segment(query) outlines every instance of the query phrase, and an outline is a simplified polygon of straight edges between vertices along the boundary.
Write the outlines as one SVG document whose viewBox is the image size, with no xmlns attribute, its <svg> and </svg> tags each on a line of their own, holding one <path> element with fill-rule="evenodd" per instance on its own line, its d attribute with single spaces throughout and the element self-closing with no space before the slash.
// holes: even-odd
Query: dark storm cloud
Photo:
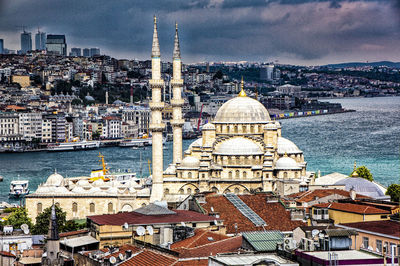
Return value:
<svg viewBox="0 0 400 266">
<path fill-rule="evenodd" d="M 163 58 L 167 61 L 172 55 L 174 24 L 175 20 L 179 23 L 181 39 L 182 53 L 187 61 L 204 60 L 266 60 L 279 59 L 308 62 L 316 62 L 325 58 L 345 58 L 371 61 L 373 56 L 380 56 L 385 59 L 391 55 L 400 54 L 398 46 L 399 37 L 399 1 L 379 0 L 374 1 L 362 0 L 358 1 L 322 0 L 256 0 L 252 1 L 232 0 L 161 0 L 143 1 L 121 0 L 110 1 L 100 0 L 63 1 L 59 0 L 18 0 L 5 2 L 0 0 L 0 38 L 14 38 L 15 48 L 19 48 L 17 26 L 26 25 L 33 32 L 38 25 L 47 32 L 66 34 L 69 45 L 78 47 L 97 46 L 111 54 L 120 57 L 147 59 L 151 50 L 152 25 L 152 17 L 155 13 L 159 18 L 159 35 Z"/>
</svg>

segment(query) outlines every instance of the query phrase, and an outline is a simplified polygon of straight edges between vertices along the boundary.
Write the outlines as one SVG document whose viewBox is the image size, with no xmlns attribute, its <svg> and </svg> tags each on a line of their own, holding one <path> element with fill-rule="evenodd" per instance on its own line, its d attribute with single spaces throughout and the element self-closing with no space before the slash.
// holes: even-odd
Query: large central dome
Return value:
<svg viewBox="0 0 400 266">
<path fill-rule="evenodd" d="M 266 108 L 258 101 L 252 98 L 245 96 L 240 96 L 232 99 L 223 104 L 215 116 L 214 123 L 265 123 L 271 120 L 268 112 Z"/>
</svg>

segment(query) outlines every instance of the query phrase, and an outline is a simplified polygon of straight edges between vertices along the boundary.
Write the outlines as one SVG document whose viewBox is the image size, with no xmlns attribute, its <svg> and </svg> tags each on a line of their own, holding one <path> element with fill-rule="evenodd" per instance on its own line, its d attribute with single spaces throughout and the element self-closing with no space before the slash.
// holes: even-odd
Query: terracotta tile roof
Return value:
<svg viewBox="0 0 400 266">
<path fill-rule="evenodd" d="M 208 266 L 208 257 L 207 259 L 203 259 L 195 258 L 196 259 L 192 259 L 179 261 L 175 264 L 173 265 L 178 266 Z"/>
<path fill-rule="evenodd" d="M 6 257 L 17 257 L 15 255 L 9 252 L 5 251 L 0 251 L 0 255 Z"/>
<path fill-rule="evenodd" d="M 179 252 L 180 253 L 179 258 L 203 258 L 220 253 L 235 252 L 241 248 L 242 244 L 242 236 L 237 236 L 233 237 L 214 242 L 188 249 L 180 249 Z"/>
<path fill-rule="evenodd" d="M 155 251 L 145 249 L 141 251 L 140 251 L 133 256 L 132 258 L 125 261 L 118 265 L 129 266 L 136 265 L 140 266 L 151 265 L 163 265 L 161 266 L 174 265 L 178 260 L 178 258 L 173 256 L 160 253 Z"/>
<path fill-rule="evenodd" d="M 126 244 L 124 245 L 119 247 L 118 250 L 119 251 L 113 252 L 113 253 L 106 256 L 103 258 L 107 258 L 105 259 L 112 257 L 112 256 L 117 258 L 121 252 L 124 256 L 127 250 L 131 250 L 133 254 L 138 252 L 142 250 L 140 247 L 128 244 Z M 109 252 L 109 248 L 105 248 L 100 251 L 106 252 Z"/>
<path fill-rule="evenodd" d="M 377 233 L 389 235 L 399 238 L 400 227 L 400 223 L 398 221 L 388 220 L 382 220 L 380 221 L 370 221 L 366 222 L 348 223 L 344 223 L 339 225 L 350 227 L 356 230 L 358 229 L 372 232 Z"/>
<path fill-rule="evenodd" d="M 66 237 L 76 235 L 88 233 L 88 230 L 84 229 L 82 230 L 73 231 L 61 233 L 58 235 L 61 237 Z"/>
<path fill-rule="evenodd" d="M 385 210 L 365 205 L 356 204 L 348 203 L 339 203 L 334 202 L 330 203 L 323 203 L 314 205 L 313 207 L 320 208 L 326 208 L 339 211 L 355 213 L 360 214 L 390 214 L 390 211 Z"/>
<path fill-rule="evenodd" d="M 293 221 L 291 220 L 289 211 L 286 211 L 283 205 L 278 202 L 267 202 L 268 195 L 264 194 L 258 194 L 254 195 L 242 195 L 238 197 L 243 201 L 267 223 L 266 230 L 270 230 L 291 231 L 299 226 L 303 226 L 306 224 L 301 221 Z M 220 219 L 224 220 L 224 224 L 227 229 L 227 233 L 231 234 L 236 232 L 235 223 L 237 224 L 237 232 L 254 231 L 259 231 L 262 227 L 257 227 L 248 219 L 227 199 L 222 195 L 210 195 L 206 197 L 206 203 L 201 205 L 207 212 L 211 212 L 211 206 L 215 210 L 213 211 L 220 214 Z"/>
<path fill-rule="evenodd" d="M 147 224 L 158 224 L 169 223 L 192 222 L 211 222 L 215 220 L 215 217 L 210 216 L 199 213 L 193 211 L 179 210 L 173 210 L 177 214 L 163 215 L 146 215 L 135 212 L 126 212 L 114 214 L 99 215 L 91 216 L 86 217 L 93 222 L 99 225 L 122 225 L 126 222 L 129 224 L 134 224 L 138 225 Z"/>
<path fill-rule="evenodd" d="M 210 231 L 205 229 L 196 229 L 195 231 L 195 235 L 193 236 L 178 242 L 173 243 L 170 248 L 173 250 L 175 250 L 179 251 L 179 249 L 184 248 L 192 248 L 206 244 L 229 238 L 228 236 Z M 209 240 L 209 238 L 211 238 L 214 240 Z"/>
<path fill-rule="evenodd" d="M 308 202 L 316 200 L 318 198 L 323 198 L 328 196 L 337 194 L 338 195 L 345 197 L 350 198 L 350 192 L 345 190 L 337 189 L 316 189 L 316 190 L 300 192 L 289 195 L 286 196 L 286 198 L 293 200 L 297 202 Z M 362 195 L 358 194 L 356 198 L 369 198 L 369 197 Z"/>
</svg>

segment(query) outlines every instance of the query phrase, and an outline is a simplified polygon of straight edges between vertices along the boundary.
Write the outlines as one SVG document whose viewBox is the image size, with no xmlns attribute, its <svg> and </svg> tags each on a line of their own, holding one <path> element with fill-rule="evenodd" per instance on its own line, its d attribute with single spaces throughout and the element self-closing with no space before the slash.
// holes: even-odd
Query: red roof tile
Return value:
<svg viewBox="0 0 400 266">
<path fill-rule="evenodd" d="M 123 262 L 119 265 L 125 266 L 129 266 L 136 265 L 140 266 L 149 265 L 163 265 L 161 266 L 174 265 L 178 260 L 178 258 L 170 255 L 162 254 L 158 252 L 145 249 L 146 250 L 139 251 L 139 252 L 135 254 L 134 253 L 132 258 L 127 260 Z"/>
<path fill-rule="evenodd" d="M 308 202 L 316 200 L 316 199 L 325 197 L 336 194 L 345 197 L 350 198 L 350 192 L 345 190 L 337 189 L 316 189 L 316 190 L 300 192 L 285 196 L 289 199 L 295 200 L 297 202 Z M 369 198 L 369 197 L 359 194 L 358 193 L 357 198 Z"/>
<path fill-rule="evenodd" d="M 196 258 L 192 259 L 179 261 L 175 264 L 173 265 L 178 266 L 208 266 L 208 257 L 207 259 L 203 259 Z"/>
<path fill-rule="evenodd" d="M 170 248 L 173 250 L 175 250 L 179 251 L 179 249 L 184 248 L 192 248 L 206 244 L 229 238 L 228 236 L 210 231 L 205 229 L 196 229 L 195 231 L 195 235 L 193 236 L 178 242 L 173 243 Z M 210 238 L 214 239 L 210 241 L 209 238 Z"/>
<path fill-rule="evenodd" d="M 278 202 L 267 202 L 268 195 L 264 194 L 257 194 L 255 195 L 243 195 L 239 196 L 243 201 L 267 223 L 266 230 L 270 230 L 291 231 L 299 226 L 303 226 L 306 224 L 301 221 L 291 221 L 290 212 L 285 210 L 284 206 Z M 237 232 L 252 231 L 257 231 L 263 228 L 257 227 L 247 218 L 227 199 L 222 195 L 211 195 L 206 197 L 206 203 L 201 205 L 207 212 L 211 212 L 211 206 L 215 210 L 213 211 L 220 214 L 220 219 L 224 220 L 224 225 L 226 226 L 228 234 L 236 232 L 235 225 L 237 223 Z"/>
<path fill-rule="evenodd" d="M 386 220 L 383 220 L 379 221 L 373 221 L 363 222 L 351 223 L 347 223 L 339 224 L 344 226 L 353 228 L 357 230 L 357 229 L 364 230 L 376 233 L 384 234 L 389 235 L 396 237 L 399 237 L 400 228 L 400 224 L 398 221 Z"/>
<path fill-rule="evenodd" d="M 146 215 L 135 212 L 126 212 L 114 214 L 99 215 L 91 216 L 86 217 L 97 224 L 102 225 L 122 225 L 126 222 L 129 224 L 141 225 L 144 224 L 158 224 L 169 223 L 192 222 L 211 222 L 215 220 L 215 217 L 210 216 L 199 213 L 193 211 L 179 210 L 173 210 L 177 214 L 159 215 Z"/>
<path fill-rule="evenodd" d="M 88 233 L 88 230 L 84 229 L 82 230 L 73 231 L 61 233 L 58 235 L 61 237 L 66 237 L 76 235 Z"/>
<path fill-rule="evenodd" d="M 193 248 L 187 249 L 180 249 L 179 252 L 180 253 L 179 258 L 204 258 L 213 255 L 221 253 L 235 252 L 241 248 L 242 244 L 242 236 L 236 236 L 232 237 L 218 241 Z"/>
<path fill-rule="evenodd" d="M 348 203 L 339 203 L 334 202 L 330 203 L 323 203 L 314 205 L 313 207 L 322 208 L 326 208 L 339 211 L 355 213 L 360 214 L 368 214 L 366 215 L 373 214 L 390 214 L 390 211 L 384 210 L 369 206 L 365 205 L 356 204 Z"/>
<path fill-rule="evenodd" d="M 5 257 L 17 257 L 15 255 L 9 252 L 5 251 L 0 251 L 0 255 L 4 256 Z"/>
</svg>

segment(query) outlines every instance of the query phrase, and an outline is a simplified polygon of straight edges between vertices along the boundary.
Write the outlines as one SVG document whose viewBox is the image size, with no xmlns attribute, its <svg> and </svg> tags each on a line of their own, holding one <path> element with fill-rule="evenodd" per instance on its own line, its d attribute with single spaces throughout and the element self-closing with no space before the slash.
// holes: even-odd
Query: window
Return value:
<svg viewBox="0 0 400 266">
<path fill-rule="evenodd" d="M 363 237 L 362 242 L 362 246 L 364 249 L 368 249 L 369 245 L 369 238 L 367 237 Z"/>
<path fill-rule="evenodd" d="M 247 178 L 247 172 L 244 171 L 243 174 L 243 178 Z"/>
<path fill-rule="evenodd" d="M 295 172 L 295 178 L 298 178 L 298 172 Z"/>
<path fill-rule="evenodd" d="M 383 249 L 382 248 L 382 241 L 380 240 L 376 240 L 376 252 L 381 253 L 382 253 Z"/>
<path fill-rule="evenodd" d="M 187 190 L 187 194 L 191 194 L 192 192 L 191 188 L 188 188 Z"/>
<path fill-rule="evenodd" d="M 288 174 L 289 173 L 285 172 L 284 171 L 283 176 L 285 179 L 288 178 Z"/>
<path fill-rule="evenodd" d="M 164 194 L 167 195 L 169 194 L 169 189 L 167 187 L 164 191 Z"/>
<path fill-rule="evenodd" d="M 37 212 L 38 214 L 42 212 L 42 203 L 38 203 L 37 206 Z"/>
<path fill-rule="evenodd" d="M 235 175 L 236 178 L 239 178 L 240 177 L 240 173 L 239 170 L 236 170 Z"/>
<path fill-rule="evenodd" d="M 228 176 L 229 174 L 229 178 L 232 178 L 232 171 L 229 171 Z"/>
<path fill-rule="evenodd" d="M 238 133 L 238 126 L 235 126 L 234 128 L 234 132 L 237 133 Z"/>
<path fill-rule="evenodd" d="M 188 174 L 188 178 L 192 178 L 192 173 L 190 171 Z"/>
<path fill-rule="evenodd" d="M 113 205 L 110 201 L 110 203 L 108 203 L 108 213 L 113 213 Z"/>
<path fill-rule="evenodd" d="M 179 190 L 179 194 L 184 194 L 184 190 L 182 188 Z"/>
<path fill-rule="evenodd" d="M 203 180 L 205 178 L 205 174 L 203 172 L 202 176 Z"/>
<path fill-rule="evenodd" d="M 72 212 L 77 212 L 78 206 L 78 205 L 75 201 L 72 205 Z"/>
<path fill-rule="evenodd" d="M 254 133 L 254 126 L 252 126 L 254 125 L 250 126 L 250 132 L 253 133 Z"/>
<path fill-rule="evenodd" d="M 95 204 L 94 203 L 90 203 L 90 212 L 93 213 L 95 212 Z"/>
<path fill-rule="evenodd" d="M 239 188 L 235 188 L 234 191 L 235 194 L 239 194 L 240 192 Z"/>
<path fill-rule="evenodd" d="M 394 254 L 392 255 L 396 256 L 397 251 L 395 250 L 397 250 L 396 245 L 395 243 L 390 243 L 389 247 L 388 245 L 389 248 L 388 253 L 391 254 L 392 250 L 392 246 L 395 246 L 394 250 Z"/>
</svg>

